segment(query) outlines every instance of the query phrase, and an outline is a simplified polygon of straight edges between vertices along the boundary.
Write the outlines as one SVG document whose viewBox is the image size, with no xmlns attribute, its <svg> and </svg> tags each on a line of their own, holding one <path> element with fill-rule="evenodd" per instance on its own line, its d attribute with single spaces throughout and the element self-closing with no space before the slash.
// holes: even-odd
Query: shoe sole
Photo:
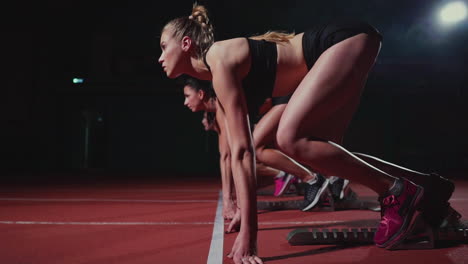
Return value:
<svg viewBox="0 0 468 264">
<path fill-rule="evenodd" d="M 325 179 L 324 183 L 317 194 L 313 202 L 306 207 L 301 210 L 303 211 L 307 211 L 314 207 L 317 203 L 319 199 L 324 191 L 328 186 L 329 184 L 329 180 L 327 179 Z"/>
<path fill-rule="evenodd" d="M 292 180 L 294 176 L 290 174 L 286 174 L 288 175 L 285 177 L 287 177 L 285 181 L 286 181 L 283 185 L 281 189 L 278 193 L 279 194 L 275 194 L 273 195 L 277 197 L 282 195 L 287 188 L 291 183 Z"/>
<path fill-rule="evenodd" d="M 422 198 L 424 192 L 422 187 L 417 186 L 417 191 L 415 195 L 415 201 L 414 199 L 410 206 L 411 211 L 407 214 L 412 214 L 411 219 L 406 218 L 400 230 L 384 243 L 380 245 L 376 244 L 379 247 L 391 250 L 393 248 L 397 246 L 411 233 L 407 232 L 410 231 L 414 225 L 419 214 L 417 210 L 418 205 Z"/>
</svg>

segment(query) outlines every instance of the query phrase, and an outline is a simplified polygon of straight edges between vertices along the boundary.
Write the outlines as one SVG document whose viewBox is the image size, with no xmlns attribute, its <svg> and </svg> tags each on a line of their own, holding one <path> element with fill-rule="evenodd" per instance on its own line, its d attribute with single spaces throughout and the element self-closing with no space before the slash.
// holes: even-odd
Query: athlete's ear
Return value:
<svg viewBox="0 0 468 264">
<path fill-rule="evenodd" d="M 201 100 L 203 100 L 205 96 L 205 91 L 203 90 L 198 90 L 198 95 Z"/>
<path fill-rule="evenodd" d="M 182 50 L 186 52 L 189 51 L 192 45 L 192 41 L 190 37 L 186 36 L 185 35 L 182 39 Z"/>
</svg>

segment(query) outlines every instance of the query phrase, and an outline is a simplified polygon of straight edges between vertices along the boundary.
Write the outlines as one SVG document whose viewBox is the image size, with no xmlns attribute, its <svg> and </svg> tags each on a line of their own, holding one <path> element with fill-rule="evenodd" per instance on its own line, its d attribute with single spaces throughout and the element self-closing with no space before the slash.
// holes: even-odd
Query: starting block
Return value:
<svg viewBox="0 0 468 264">
<path fill-rule="evenodd" d="M 386 248 L 390 250 L 413 249 L 431 249 L 447 243 L 456 244 L 468 243 L 468 221 L 460 221 L 461 215 L 451 208 L 451 212 L 442 225 L 437 229 L 429 227 L 419 215 L 411 230 L 411 234 L 402 242 L 396 245 Z M 315 245 L 338 244 L 350 244 L 355 245 L 374 244 L 373 238 L 377 229 L 375 228 L 335 229 L 306 229 L 302 228 L 291 231 L 287 237 L 289 245 Z"/>
<path fill-rule="evenodd" d="M 281 198 L 272 198 L 275 200 L 263 200 L 257 201 L 257 210 L 266 210 L 270 211 L 281 210 L 301 210 L 303 206 L 303 199 L 292 199 L 285 200 Z M 318 203 L 314 208 L 309 211 L 335 211 L 335 204 L 330 191 L 327 188 L 322 194 Z"/>
<path fill-rule="evenodd" d="M 328 189 L 324 191 L 322 195 L 318 204 L 310 211 L 314 212 L 315 211 L 326 212 L 340 210 L 365 210 L 380 211 L 380 204 L 376 201 L 372 201 L 359 199 L 358 195 L 350 188 L 348 188 L 343 199 L 336 201 L 333 198 L 330 191 Z M 303 200 L 293 199 L 295 200 L 281 200 L 277 198 L 273 198 L 276 200 L 257 201 L 257 209 L 262 210 L 299 210 L 302 208 Z"/>
</svg>

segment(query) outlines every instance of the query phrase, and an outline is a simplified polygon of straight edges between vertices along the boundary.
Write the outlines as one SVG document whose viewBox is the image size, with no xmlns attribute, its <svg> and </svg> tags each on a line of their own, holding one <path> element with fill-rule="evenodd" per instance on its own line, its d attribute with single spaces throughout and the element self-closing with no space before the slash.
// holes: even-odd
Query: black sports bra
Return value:
<svg viewBox="0 0 468 264">
<path fill-rule="evenodd" d="M 276 43 L 263 40 L 254 40 L 247 38 L 249 46 L 251 58 L 251 63 L 250 70 L 246 77 L 242 80 L 242 84 L 246 99 L 249 115 L 251 119 L 256 117 L 258 114 L 260 106 L 264 103 L 267 98 L 271 97 L 276 77 L 277 59 L 277 52 Z M 211 72 L 211 70 L 206 60 L 206 53 L 203 57 L 204 63 Z"/>
</svg>

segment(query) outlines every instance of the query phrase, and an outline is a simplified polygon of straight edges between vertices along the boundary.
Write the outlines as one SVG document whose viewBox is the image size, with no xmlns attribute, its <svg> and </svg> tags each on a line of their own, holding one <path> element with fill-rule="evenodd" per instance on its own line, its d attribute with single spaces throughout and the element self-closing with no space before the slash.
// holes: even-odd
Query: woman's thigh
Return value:
<svg viewBox="0 0 468 264">
<path fill-rule="evenodd" d="M 380 49 L 380 40 L 365 34 L 359 34 L 334 45 L 322 54 L 312 68 L 303 79 L 295 91 L 286 108 L 281 118 L 278 129 L 278 140 L 286 144 L 302 139 L 316 138 L 340 143 L 348 125 L 359 103 L 359 100 L 369 72 L 373 65 Z"/>
<path fill-rule="evenodd" d="M 266 146 L 271 145 L 275 142 L 277 129 L 278 129 L 278 125 L 281 117 L 287 104 L 281 104 L 272 107 L 260 120 L 255 126 L 253 133 L 253 137 L 255 148 L 263 147 Z"/>
</svg>

